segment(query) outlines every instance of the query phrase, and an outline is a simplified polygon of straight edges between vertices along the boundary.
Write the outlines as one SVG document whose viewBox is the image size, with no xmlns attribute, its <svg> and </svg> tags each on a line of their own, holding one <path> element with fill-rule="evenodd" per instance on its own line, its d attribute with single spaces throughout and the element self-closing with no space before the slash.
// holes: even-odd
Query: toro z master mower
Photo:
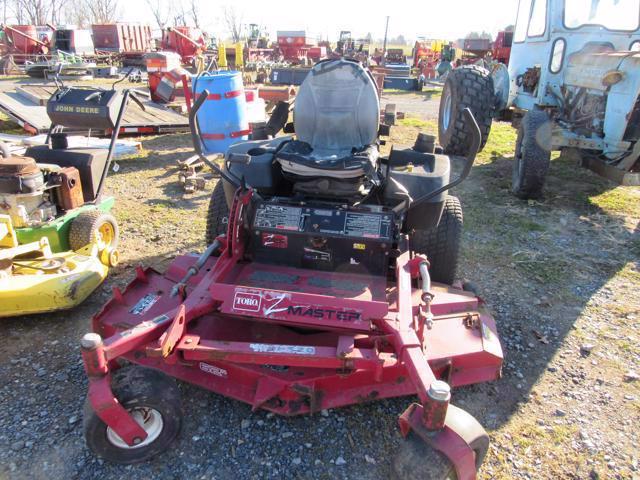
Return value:
<svg viewBox="0 0 640 480">
<path fill-rule="evenodd" d="M 458 201 L 446 191 L 467 177 L 480 143 L 478 127 L 472 130 L 472 147 L 461 176 L 450 182 L 450 158 L 433 152 L 433 144 L 419 140 L 413 148 L 394 149 L 387 159 L 378 155 L 379 100 L 372 76 L 356 62 L 334 59 L 316 64 L 300 88 L 294 109 L 295 136 L 239 143 L 228 149 L 222 169 L 202 155 L 196 113 L 207 97 L 225 98 L 225 92 L 204 92 L 198 99 L 190 117 L 196 152 L 222 176 L 212 198 L 208 222 L 209 247 L 199 256 L 176 257 L 164 274 L 141 268 L 125 291 L 118 291 L 93 321 L 93 331 L 80 340 L 89 383 L 84 424 L 86 442 L 95 453 L 114 462 L 137 463 L 164 451 L 180 430 L 182 412 L 174 377 L 281 415 L 295 415 L 398 396 L 417 395 L 418 399 L 400 417 L 400 430 L 407 439 L 392 465 L 399 478 L 475 478 L 488 447 L 488 435 L 473 417 L 450 404 L 450 388 L 497 379 L 501 373 L 502 353 L 494 321 L 478 297 L 460 287 L 431 282 L 453 278 L 462 216 Z M 120 367 L 122 358 L 138 365 Z M 231 195 L 226 200 L 223 185 Z"/>
</svg>

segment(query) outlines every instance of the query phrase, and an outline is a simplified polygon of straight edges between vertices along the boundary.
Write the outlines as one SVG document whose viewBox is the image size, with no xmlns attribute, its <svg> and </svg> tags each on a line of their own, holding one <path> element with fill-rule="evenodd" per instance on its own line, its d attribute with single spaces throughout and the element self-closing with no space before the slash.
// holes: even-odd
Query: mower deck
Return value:
<svg viewBox="0 0 640 480">
<path fill-rule="evenodd" d="M 236 265 L 224 282 L 211 283 L 210 294 L 219 304 L 219 311 L 191 320 L 175 339 L 175 347 L 169 355 L 163 357 L 161 331 L 138 343 L 138 347 L 122 354 L 129 360 L 233 398 L 282 415 L 297 415 L 356 403 L 420 393 L 412 381 L 405 362 L 399 361 L 403 350 L 412 345 L 408 334 L 395 336 L 400 327 L 397 288 L 385 282 L 384 278 L 345 273 L 329 273 L 252 263 Z M 425 329 L 421 348 L 435 376 L 455 386 L 492 380 L 499 377 L 502 355 L 493 319 L 475 296 L 462 290 L 434 284 L 433 327 Z M 152 269 L 142 270 L 124 292 L 118 292 L 94 320 L 94 331 L 104 337 L 106 348 L 122 339 L 143 335 L 154 325 L 166 325 L 165 334 L 171 334 L 169 313 L 182 303 L 179 297 L 170 298 L 167 294 L 197 259 L 192 256 L 181 256 L 174 260 L 164 275 Z M 218 260 L 212 257 L 186 287 L 190 292 L 210 274 Z M 417 316 L 421 290 L 412 288 L 412 307 Z"/>
</svg>

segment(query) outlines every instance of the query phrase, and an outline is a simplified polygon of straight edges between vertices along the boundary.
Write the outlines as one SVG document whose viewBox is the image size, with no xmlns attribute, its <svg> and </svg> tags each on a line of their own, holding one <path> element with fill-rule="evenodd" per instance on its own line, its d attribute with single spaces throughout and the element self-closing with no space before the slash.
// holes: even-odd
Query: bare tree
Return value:
<svg viewBox="0 0 640 480">
<path fill-rule="evenodd" d="M 68 3 L 68 0 L 50 0 L 51 9 L 50 10 L 50 21 L 53 26 L 63 23 L 62 22 L 63 13 L 65 5 Z"/>
<path fill-rule="evenodd" d="M 162 0 L 145 0 L 160 29 L 164 29 L 169 22 L 170 13 L 166 3 Z"/>
<path fill-rule="evenodd" d="M 84 28 L 90 24 L 89 12 L 85 8 L 84 4 L 85 0 L 70 0 L 67 2 L 67 6 L 65 10 L 65 21 L 72 24 L 76 25 L 80 28 Z"/>
<path fill-rule="evenodd" d="M 33 25 L 45 25 L 48 20 L 51 6 L 49 2 L 45 0 L 16 0 L 15 9 L 16 17 L 21 24 L 23 19 Z"/>
<path fill-rule="evenodd" d="M 233 6 L 229 7 L 226 7 L 224 11 L 224 19 L 228 30 L 231 35 L 234 42 L 235 43 L 239 42 L 241 38 L 242 26 L 242 15 L 237 12 Z"/>
<path fill-rule="evenodd" d="M 186 14 L 183 3 L 179 1 L 178 5 L 174 6 L 175 12 L 173 18 L 173 22 L 175 26 L 183 26 L 187 24 L 186 18 Z"/>
<path fill-rule="evenodd" d="M 86 8 L 89 14 L 90 19 L 92 23 L 99 24 L 112 23 L 116 21 L 119 15 L 119 9 L 118 0 L 85 0 L 84 4 L 84 8 Z"/>
<path fill-rule="evenodd" d="M 201 3 L 197 0 L 191 0 L 190 3 L 190 10 L 189 12 L 192 19 L 195 27 L 199 29 L 200 27 L 200 20 L 199 3 Z"/>
</svg>

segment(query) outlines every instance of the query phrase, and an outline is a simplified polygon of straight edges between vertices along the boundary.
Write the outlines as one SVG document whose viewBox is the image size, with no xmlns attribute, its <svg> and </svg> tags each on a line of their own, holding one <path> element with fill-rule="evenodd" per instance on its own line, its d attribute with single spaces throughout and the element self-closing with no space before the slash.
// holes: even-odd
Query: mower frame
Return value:
<svg viewBox="0 0 640 480">
<path fill-rule="evenodd" d="M 117 401 L 110 387 L 110 373 L 117 368 L 120 357 L 252 405 L 254 411 L 261 408 L 283 415 L 311 413 L 330 408 L 417 393 L 420 403 L 411 405 L 399 419 L 403 436 L 412 430 L 433 447 L 446 455 L 455 467 L 459 479 L 475 479 L 474 452 L 459 434 L 444 424 L 450 397 L 447 385 L 458 386 L 493 380 L 501 376 L 502 353 L 494 321 L 478 296 L 447 286 L 433 287 L 428 277 L 427 260 L 421 256 L 411 256 L 407 248 L 397 259 L 394 285 L 376 276 L 370 290 L 383 289 L 366 300 L 287 290 L 276 284 L 265 290 L 243 282 L 254 264 L 242 263 L 245 246 L 241 232 L 254 191 L 238 189 L 233 201 L 228 234 L 219 237 L 198 260 L 192 256 L 177 257 L 164 276 L 150 269 L 137 268 L 135 280 L 123 291 L 115 287 L 113 297 L 93 320 L 93 332 L 82 339 L 82 354 L 89 381 L 88 399 L 95 413 L 131 447 L 147 438 L 144 430 Z M 334 311 L 335 321 L 308 316 L 295 317 L 281 314 L 292 306 L 307 305 L 315 311 Z M 261 302 L 271 301 L 271 313 L 237 308 L 239 295 L 259 296 Z M 323 329 L 304 339 L 288 327 Z M 243 327 L 254 333 L 244 340 L 236 334 Z M 361 321 L 344 321 L 353 311 Z M 276 366 L 286 366 L 298 373 L 279 371 Z M 309 271 L 314 277 L 337 274 Z M 358 275 L 340 274 L 343 281 Z M 216 335 L 205 326 L 215 324 Z M 282 272 L 286 268 L 273 266 L 272 270 Z"/>
</svg>

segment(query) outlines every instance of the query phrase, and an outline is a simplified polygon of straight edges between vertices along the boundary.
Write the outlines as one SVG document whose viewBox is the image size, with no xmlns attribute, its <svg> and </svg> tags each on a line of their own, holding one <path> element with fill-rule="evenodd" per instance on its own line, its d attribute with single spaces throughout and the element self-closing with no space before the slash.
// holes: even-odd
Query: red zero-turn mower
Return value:
<svg viewBox="0 0 640 480">
<path fill-rule="evenodd" d="M 460 233 L 461 211 L 457 199 L 445 193 L 468 175 L 482 137 L 469 110 L 466 114 L 473 144 L 460 177 L 450 182 L 450 161 L 422 136 L 413 148 L 393 149 L 388 158 L 378 156 L 379 100 L 373 78 L 357 63 L 342 59 L 316 63 L 300 89 L 294 109 L 295 135 L 240 143 L 229 148 L 222 169 L 202 155 L 196 113 L 210 92 L 202 93 L 189 117 L 196 151 L 222 177 L 213 193 L 208 222 L 209 247 L 199 256 L 177 256 L 164 274 L 141 267 L 125 291 L 114 290 L 113 297 L 93 320 L 93 331 L 81 340 L 84 363 L 90 382 L 84 422 L 86 442 L 95 453 L 113 462 L 137 463 L 164 451 L 179 432 L 182 413 L 174 377 L 281 415 L 296 415 L 397 396 L 417 395 L 419 400 L 400 415 L 400 430 L 406 438 L 392 468 L 399 478 L 474 479 L 488 448 L 488 435 L 472 416 L 450 404 L 450 388 L 500 378 L 502 353 L 493 318 L 473 293 L 434 281 L 453 282 Z M 138 365 L 119 368 L 122 358 Z"/>
</svg>

